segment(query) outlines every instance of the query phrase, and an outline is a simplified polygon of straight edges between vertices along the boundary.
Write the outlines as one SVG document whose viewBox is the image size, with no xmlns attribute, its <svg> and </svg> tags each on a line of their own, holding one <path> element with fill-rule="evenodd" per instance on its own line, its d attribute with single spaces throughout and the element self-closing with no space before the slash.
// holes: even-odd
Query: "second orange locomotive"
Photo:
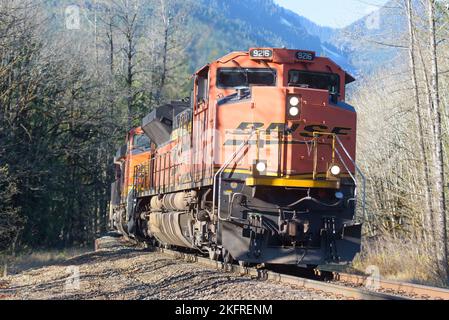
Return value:
<svg viewBox="0 0 449 320">
<path fill-rule="evenodd" d="M 355 220 L 356 192 L 356 113 L 353 107 L 345 103 L 345 89 L 354 79 L 330 59 L 316 56 L 314 52 L 287 49 L 255 48 L 248 51 L 230 53 L 195 72 L 193 93 L 189 102 L 182 101 L 160 106 L 143 119 L 142 127 L 131 130 L 127 138 L 127 144 L 120 149 L 115 158 L 117 181 L 113 184 L 110 217 L 111 225 L 122 233 L 140 240 L 157 242 L 162 245 L 193 249 L 228 262 L 233 260 L 251 264 L 285 264 L 305 266 L 350 262 L 360 249 L 361 227 Z"/>
</svg>

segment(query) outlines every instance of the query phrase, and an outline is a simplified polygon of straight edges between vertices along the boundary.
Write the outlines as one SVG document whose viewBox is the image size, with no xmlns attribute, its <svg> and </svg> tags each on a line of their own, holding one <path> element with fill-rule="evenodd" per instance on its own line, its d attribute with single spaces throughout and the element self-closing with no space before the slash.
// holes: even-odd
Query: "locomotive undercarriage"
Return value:
<svg viewBox="0 0 449 320">
<path fill-rule="evenodd" d="M 354 202 L 353 198 L 354 190 L 353 185 L 344 186 L 337 192 L 330 189 L 292 189 L 261 186 L 255 187 L 248 187 L 243 184 L 239 184 L 240 191 L 222 199 L 223 218 L 220 222 L 221 237 L 220 242 L 236 260 L 257 264 L 262 263 L 300 265 L 316 265 L 328 263 L 343 263 L 351 261 L 360 249 L 360 241 L 361 225 L 353 223 Z M 231 187 L 236 182 L 224 182 L 224 189 Z"/>
<path fill-rule="evenodd" d="M 360 249 L 361 224 L 354 224 L 354 186 L 350 183 L 342 183 L 340 190 L 326 189 L 309 189 L 262 186 L 252 187 L 247 186 L 244 180 L 224 179 L 221 186 L 222 196 L 218 197 L 220 204 L 220 212 L 212 210 L 212 188 L 206 188 L 150 197 L 138 198 L 134 212 L 134 221 L 128 221 L 128 232 L 140 240 L 153 242 L 165 246 L 170 246 L 199 251 L 215 259 L 221 256 L 225 260 L 230 261 L 234 260 L 246 264 L 285 264 L 303 266 L 312 266 L 330 263 L 349 263 Z"/>
</svg>

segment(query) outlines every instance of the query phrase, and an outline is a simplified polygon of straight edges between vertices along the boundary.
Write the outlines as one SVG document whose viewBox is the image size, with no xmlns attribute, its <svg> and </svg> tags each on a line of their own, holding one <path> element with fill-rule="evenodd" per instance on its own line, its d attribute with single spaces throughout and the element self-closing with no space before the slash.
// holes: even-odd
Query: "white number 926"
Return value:
<svg viewBox="0 0 449 320">
<path fill-rule="evenodd" d="M 267 49 L 266 50 L 262 49 L 256 49 L 252 51 L 251 54 L 252 57 L 261 58 L 270 58 L 272 55 L 272 51 Z"/>
</svg>

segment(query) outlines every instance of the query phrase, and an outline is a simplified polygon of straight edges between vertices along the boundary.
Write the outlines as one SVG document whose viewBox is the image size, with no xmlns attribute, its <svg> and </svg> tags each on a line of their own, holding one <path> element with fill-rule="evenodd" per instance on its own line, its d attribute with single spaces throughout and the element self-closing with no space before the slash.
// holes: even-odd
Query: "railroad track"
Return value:
<svg viewBox="0 0 449 320">
<path fill-rule="evenodd" d="M 194 254 L 186 253 L 158 247 L 151 247 L 152 250 L 173 258 L 199 264 L 207 267 L 226 272 L 235 273 L 241 275 L 247 275 L 262 280 L 291 285 L 314 291 L 323 292 L 339 298 L 362 300 L 449 300 L 449 290 L 445 289 L 414 284 L 380 279 L 377 282 L 378 287 L 376 290 L 368 289 L 366 285 L 369 280 L 368 276 L 350 274 L 321 270 L 331 275 L 331 282 L 312 279 L 305 277 L 271 271 L 264 268 L 243 267 L 239 265 L 225 263 L 198 256 Z M 100 243 L 96 243 L 96 249 L 104 246 Z M 122 238 L 119 241 L 128 243 L 130 242 Z"/>
<path fill-rule="evenodd" d="M 409 300 L 408 297 L 379 292 L 369 291 L 362 288 L 357 288 L 320 281 L 279 273 L 263 269 L 243 267 L 239 265 L 231 264 L 226 264 L 222 262 L 208 259 L 208 258 L 199 257 L 193 254 L 189 254 L 162 248 L 153 248 L 158 252 L 176 259 L 181 259 L 190 262 L 195 263 L 222 271 L 236 273 L 242 275 L 248 275 L 262 280 L 291 285 L 303 288 L 310 290 L 322 292 L 333 295 L 337 298 L 343 298 L 359 300 Z"/>
<path fill-rule="evenodd" d="M 377 280 L 377 292 L 382 292 L 406 297 L 411 299 L 426 300 L 449 300 L 449 290 L 441 288 L 421 285 L 403 282 L 394 281 L 382 279 Z M 363 275 L 358 275 L 335 272 L 333 272 L 333 279 L 336 281 L 350 286 L 359 287 L 365 286 L 369 280 L 369 276 Z"/>
</svg>

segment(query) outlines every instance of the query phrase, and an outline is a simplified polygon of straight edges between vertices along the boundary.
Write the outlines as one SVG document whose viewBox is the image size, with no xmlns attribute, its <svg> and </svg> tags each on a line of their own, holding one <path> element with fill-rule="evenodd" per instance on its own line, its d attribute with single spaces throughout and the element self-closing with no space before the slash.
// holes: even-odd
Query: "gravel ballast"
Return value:
<svg viewBox="0 0 449 320">
<path fill-rule="evenodd" d="M 6 277 L 0 287 L 0 299 L 56 299 L 71 300 L 75 299 L 140 300 L 276 300 L 313 300 L 336 299 L 336 297 L 325 293 L 292 286 L 253 279 L 249 277 L 221 271 L 169 257 L 160 253 L 121 245 L 109 247 L 70 259 L 65 262 L 23 272 L 19 274 Z"/>
</svg>

